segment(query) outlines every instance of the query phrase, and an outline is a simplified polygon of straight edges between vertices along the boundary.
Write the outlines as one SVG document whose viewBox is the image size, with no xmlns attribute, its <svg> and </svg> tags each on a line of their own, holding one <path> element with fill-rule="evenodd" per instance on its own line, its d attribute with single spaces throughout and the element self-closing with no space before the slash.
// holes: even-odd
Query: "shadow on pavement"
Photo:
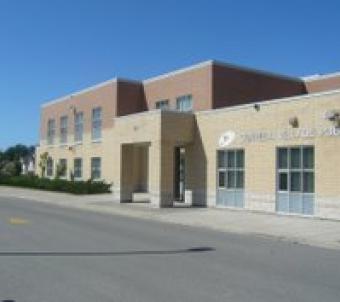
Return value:
<svg viewBox="0 0 340 302">
<path fill-rule="evenodd" d="M 0 256 L 20 256 L 24 257 L 29 256 L 114 256 L 137 255 L 165 255 L 178 254 L 195 253 L 215 251 L 215 249 L 211 247 L 193 247 L 193 248 L 174 250 L 166 250 L 136 251 L 132 251 L 110 252 L 49 252 L 45 251 L 19 252 L 0 252 Z M 1 302 L 7 302 L 5 300 Z"/>
</svg>

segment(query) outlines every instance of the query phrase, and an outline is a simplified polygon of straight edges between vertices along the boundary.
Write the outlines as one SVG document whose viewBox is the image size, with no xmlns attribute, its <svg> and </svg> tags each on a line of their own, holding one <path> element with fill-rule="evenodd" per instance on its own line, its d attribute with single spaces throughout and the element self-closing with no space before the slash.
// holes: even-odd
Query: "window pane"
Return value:
<svg viewBox="0 0 340 302">
<path fill-rule="evenodd" d="M 290 191 L 293 192 L 301 192 L 301 173 L 299 172 L 291 172 L 290 177 Z"/>
<path fill-rule="evenodd" d="M 290 165 L 291 163 L 291 168 L 295 169 L 300 168 L 301 168 L 301 149 L 299 148 L 292 148 L 290 154 L 291 156 L 290 160 L 291 158 Z"/>
<path fill-rule="evenodd" d="M 280 148 L 278 151 L 278 168 L 281 169 L 287 169 L 288 167 L 288 149 L 286 148 Z"/>
<path fill-rule="evenodd" d="M 218 166 L 219 168 L 226 167 L 226 151 L 218 151 Z"/>
<path fill-rule="evenodd" d="M 219 171 L 218 176 L 218 185 L 220 188 L 224 188 L 226 185 L 226 172 L 224 171 Z"/>
<path fill-rule="evenodd" d="M 239 168 L 244 168 L 244 154 L 243 150 L 239 150 L 237 151 L 236 152 L 236 167 Z"/>
<path fill-rule="evenodd" d="M 160 100 L 162 101 L 157 101 L 156 104 L 156 109 L 167 109 L 169 107 L 168 102 L 168 100 Z"/>
<path fill-rule="evenodd" d="M 101 158 L 92 158 L 91 161 L 91 178 L 94 179 L 100 179 L 101 177 Z"/>
<path fill-rule="evenodd" d="M 227 155 L 228 159 L 228 168 L 235 168 L 236 163 L 235 162 L 236 158 L 235 160 L 235 151 L 229 151 L 227 152 L 228 156 Z"/>
<path fill-rule="evenodd" d="M 303 167 L 306 169 L 313 169 L 314 167 L 314 148 L 312 147 L 304 147 L 303 150 Z"/>
<path fill-rule="evenodd" d="M 314 193 L 314 173 L 312 172 L 304 172 L 303 175 L 303 192 L 310 193 Z"/>
<path fill-rule="evenodd" d="M 242 171 L 237 171 L 236 174 L 236 188 L 240 188 L 238 189 L 244 188 L 244 172 Z"/>
<path fill-rule="evenodd" d="M 230 188 L 235 188 L 236 186 L 236 171 L 228 171 L 227 174 L 227 188 L 232 189 Z"/>
<path fill-rule="evenodd" d="M 75 118 L 75 141 L 78 142 L 82 141 L 83 137 L 83 113 L 81 112 L 77 112 Z"/>
<path fill-rule="evenodd" d="M 60 159 L 59 162 L 58 172 L 60 177 L 66 177 L 67 171 L 67 160 L 65 159 Z"/>
<path fill-rule="evenodd" d="M 191 111 L 192 109 L 192 96 L 190 95 L 185 95 L 187 96 L 182 96 L 177 98 L 177 101 L 176 106 L 177 110 L 184 111 Z"/>
<path fill-rule="evenodd" d="M 288 174 L 286 173 L 280 173 L 279 176 L 279 191 L 287 191 L 288 189 Z"/>
<path fill-rule="evenodd" d="M 74 177 L 77 178 L 82 178 L 82 159 L 78 158 L 74 160 Z"/>
</svg>

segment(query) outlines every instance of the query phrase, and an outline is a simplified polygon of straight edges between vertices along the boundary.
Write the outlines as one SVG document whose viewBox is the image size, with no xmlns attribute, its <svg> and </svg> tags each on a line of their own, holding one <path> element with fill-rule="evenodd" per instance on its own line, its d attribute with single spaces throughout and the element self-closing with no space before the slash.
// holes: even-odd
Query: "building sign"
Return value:
<svg viewBox="0 0 340 302">
<path fill-rule="evenodd" d="M 280 140 L 287 140 L 304 138 L 309 139 L 307 138 L 324 137 L 340 137 L 340 128 L 334 127 L 329 127 L 325 128 L 309 128 L 289 129 L 274 131 L 269 130 L 261 131 L 255 131 L 247 133 L 241 133 L 239 136 L 242 143 L 250 143 L 271 141 Z"/>
<path fill-rule="evenodd" d="M 301 128 L 297 129 L 273 130 L 263 130 L 247 132 L 242 133 L 238 134 L 232 131 L 227 131 L 220 136 L 218 143 L 219 147 L 224 147 L 230 145 L 236 138 L 238 143 L 242 144 L 251 143 L 258 143 L 271 141 L 299 139 L 303 138 L 308 139 L 319 137 L 340 137 L 340 128 L 336 127 L 327 127 L 323 128 Z"/>
<path fill-rule="evenodd" d="M 227 146 L 232 143 L 232 142 L 235 138 L 236 135 L 235 132 L 231 131 L 227 131 L 221 135 L 219 139 L 219 147 L 223 147 Z"/>
</svg>

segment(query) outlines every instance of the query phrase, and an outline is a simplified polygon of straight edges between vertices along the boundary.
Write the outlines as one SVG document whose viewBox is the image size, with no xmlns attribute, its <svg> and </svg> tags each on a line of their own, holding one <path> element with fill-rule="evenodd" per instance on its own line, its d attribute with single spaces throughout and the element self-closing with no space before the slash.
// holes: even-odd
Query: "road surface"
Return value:
<svg viewBox="0 0 340 302">
<path fill-rule="evenodd" d="M 63 301 L 82 302 L 169 302 L 209 302 L 240 301 L 245 302 L 302 301 L 315 302 L 340 301 L 340 251 L 324 249 L 285 242 L 272 238 L 231 234 L 196 228 L 173 225 L 119 216 L 101 214 L 53 206 L 26 200 L 0 197 L 0 301 L 31 302 L 59 302 Z"/>
</svg>

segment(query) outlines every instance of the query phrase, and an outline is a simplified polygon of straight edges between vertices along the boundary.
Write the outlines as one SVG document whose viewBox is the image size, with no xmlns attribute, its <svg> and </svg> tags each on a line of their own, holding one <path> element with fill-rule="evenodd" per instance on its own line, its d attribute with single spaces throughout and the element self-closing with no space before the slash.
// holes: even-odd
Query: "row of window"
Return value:
<svg viewBox="0 0 340 302">
<path fill-rule="evenodd" d="M 102 111 L 101 107 L 97 107 L 92 110 L 92 127 L 91 134 L 92 140 L 100 140 L 102 136 Z M 75 112 L 74 117 L 74 142 L 79 143 L 83 141 L 84 123 L 84 112 Z M 61 144 L 67 144 L 68 142 L 69 117 L 65 115 L 65 116 L 60 117 L 59 142 Z M 192 111 L 193 107 L 192 95 L 185 95 L 177 98 L 176 103 L 176 109 L 180 111 Z M 51 145 L 55 144 L 56 132 L 56 119 L 49 119 L 47 126 L 47 144 Z M 170 109 L 169 100 L 161 100 L 155 103 L 156 109 Z"/>
<path fill-rule="evenodd" d="M 314 193 L 314 147 L 310 146 L 298 146 L 296 147 L 290 147 L 278 148 L 277 153 L 277 179 L 278 177 L 277 190 L 280 192 Z M 218 153 L 218 185 L 219 189 L 243 189 L 245 172 L 244 165 L 244 150 L 220 150 Z"/>
<path fill-rule="evenodd" d="M 183 95 L 185 96 L 181 96 L 176 99 L 176 109 L 180 111 L 192 111 L 193 109 L 193 104 L 192 95 Z M 170 109 L 170 104 L 168 99 L 164 99 L 164 100 L 157 101 L 155 104 L 155 108 L 158 109 L 167 110 L 165 109 Z"/>
<path fill-rule="evenodd" d="M 102 136 L 102 111 L 101 107 L 97 107 L 92 110 L 92 128 L 91 132 L 92 140 L 100 140 Z M 75 112 L 74 117 L 74 143 L 80 143 L 83 141 L 84 123 L 84 116 L 83 112 Z M 60 144 L 66 144 L 68 141 L 69 118 L 65 115 L 60 118 L 59 141 Z M 51 145 L 55 144 L 56 132 L 56 123 L 55 119 L 49 119 L 47 127 L 47 144 Z"/>
<path fill-rule="evenodd" d="M 68 168 L 68 163 L 67 159 L 60 159 L 55 167 L 54 161 L 50 156 L 47 161 L 46 176 L 49 177 L 57 176 L 61 178 L 67 178 Z M 101 179 L 101 157 L 91 157 L 91 179 L 96 180 Z M 74 158 L 73 163 L 73 177 L 79 180 L 83 178 L 83 158 Z"/>
</svg>

